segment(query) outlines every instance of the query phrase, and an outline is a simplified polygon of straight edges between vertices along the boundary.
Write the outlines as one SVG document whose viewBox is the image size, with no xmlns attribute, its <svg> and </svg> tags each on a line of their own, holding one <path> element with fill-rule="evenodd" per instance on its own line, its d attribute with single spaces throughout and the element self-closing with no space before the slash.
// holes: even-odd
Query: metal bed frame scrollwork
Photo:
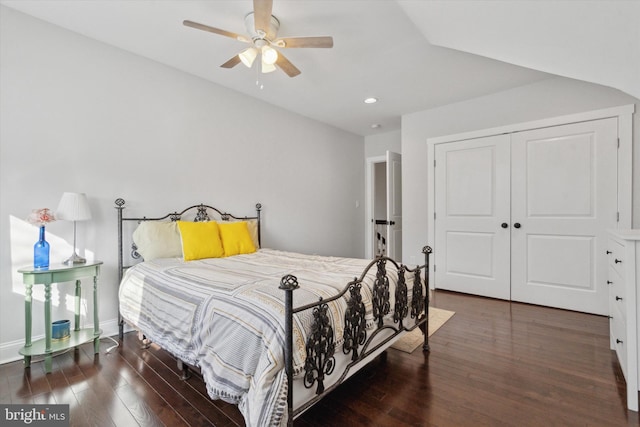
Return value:
<svg viewBox="0 0 640 427">
<path fill-rule="evenodd" d="M 287 399 L 288 425 L 292 425 L 295 418 L 337 387 L 353 373 L 367 362 L 363 362 L 375 353 L 386 349 L 398 335 L 420 328 L 424 335 L 423 351 L 429 351 L 428 336 L 429 294 L 428 274 L 429 270 L 429 256 L 432 252 L 431 247 L 426 246 L 421 250 L 425 257 L 425 263 L 412 269 L 386 256 L 380 256 L 371 261 L 359 277 L 355 277 L 335 296 L 297 307 L 293 307 L 293 292 L 300 287 L 296 276 L 290 275 L 282 277 L 279 288 L 285 292 L 285 343 L 284 354 L 288 388 Z M 306 342 L 306 357 L 302 374 L 304 386 L 309 389 L 316 385 L 315 396 L 295 409 L 293 403 L 293 315 L 311 309 L 313 318 L 311 329 Z M 216 212 L 222 221 L 239 220 L 257 220 L 259 243 L 260 233 L 261 204 L 256 204 L 256 216 L 237 217 L 205 204 L 194 205 L 181 211 L 154 218 L 125 218 L 122 213 L 125 208 L 125 201 L 119 197 L 115 202 L 118 215 L 119 278 L 121 282 L 125 270 L 130 267 L 124 265 L 123 253 L 123 222 L 132 221 L 137 222 L 167 220 L 176 221 L 182 219 L 187 212 L 196 209 L 194 221 L 210 221 L 208 210 Z M 342 298 L 348 293 L 345 313 L 342 352 L 346 355 L 351 354 L 351 360 L 336 380 L 329 386 L 325 386 L 326 378 L 332 375 L 336 367 L 334 333 L 327 311 L 329 302 Z M 375 328 L 369 336 L 366 329 L 365 308 L 361 294 L 364 278 L 374 266 L 376 270 L 372 299 Z M 385 319 L 391 310 L 389 280 L 387 273 L 387 263 L 397 268 L 398 280 L 394 295 L 393 319 Z M 405 278 L 406 274 L 413 274 L 413 286 L 410 300 Z M 120 339 L 123 337 L 124 320 L 119 315 Z M 131 257 L 135 259 L 141 259 L 133 243 Z M 409 315 L 414 325 L 408 326 L 402 322 Z M 374 340 L 384 330 L 388 336 Z M 183 370 L 183 364 L 178 360 L 178 367 Z M 188 376 L 183 371 L 183 379 Z M 421 274 L 424 270 L 424 281 Z"/>
</svg>

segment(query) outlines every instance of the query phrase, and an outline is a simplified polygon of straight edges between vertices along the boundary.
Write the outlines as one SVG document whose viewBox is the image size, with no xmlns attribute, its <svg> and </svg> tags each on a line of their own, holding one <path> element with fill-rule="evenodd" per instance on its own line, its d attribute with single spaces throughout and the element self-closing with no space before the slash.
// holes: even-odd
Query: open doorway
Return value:
<svg viewBox="0 0 640 427">
<path fill-rule="evenodd" d="M 366 197 L 367 217 L 365 246 L 365 254 L 367 258 L 371 258 L 383 255 L 388 256 L 396 260 L 401 260 L 402 254 L 402 225 L 401 156 L 397 153 L 387 151 L 385 156 L 367 158 Z"/>
</svg>

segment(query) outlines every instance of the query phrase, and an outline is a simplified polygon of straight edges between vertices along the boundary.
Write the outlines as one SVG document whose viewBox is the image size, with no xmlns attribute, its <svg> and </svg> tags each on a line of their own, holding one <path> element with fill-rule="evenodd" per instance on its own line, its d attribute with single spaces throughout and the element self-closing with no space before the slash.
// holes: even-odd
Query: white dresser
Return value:
<svg viewBox="0 0 640 427">
<path fill-rule="evenodd" d="M 637 314 L 638 310 L 637 283 L 640 278 L 640 230 L 610 230 L 607 248 L 608 264 L 609 311 L 610 317 L 610 348 L 615 350 L 627 384 L 627 405 L 630 410 L 638 411 L 638 388 L 639 380 L 638 363 L 638 343 L 640 343 Z"/>
</svg>

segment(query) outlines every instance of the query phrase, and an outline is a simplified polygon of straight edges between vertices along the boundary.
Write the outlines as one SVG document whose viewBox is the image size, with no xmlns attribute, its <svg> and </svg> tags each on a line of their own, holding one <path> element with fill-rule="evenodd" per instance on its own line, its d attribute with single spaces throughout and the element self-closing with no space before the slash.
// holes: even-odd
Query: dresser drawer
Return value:
<svg viewBox="0 0 640 427">
<path fill-rule="evenodd" d="M 617 240 L 609 239 L 609 247 L 608 251 L 611 252 L 608 256 L 609 265 L 622 277 L 624 277 L 625 260 L 624 259 L 624 246 Z"/>
<path fill-rule="evenodd" d="M 627 319 L 626 306 L 626 301 L 627 295 L 626 288 L 626 284 L 623 277 L 610 265 L 608 269 L 608 290 L 610 302 L 610 306 L 615 306 L 619 309 L 625 320 Z"/>
<path fill-rule="evenodd" d="M 626 322 L 619 311 L 615 306 L 611 308 L 610 331 L 620 365 L 626 380 L 628 381 L 627 354 L 627 347 L 630 343 L 627 343 Z"/>
</svg>

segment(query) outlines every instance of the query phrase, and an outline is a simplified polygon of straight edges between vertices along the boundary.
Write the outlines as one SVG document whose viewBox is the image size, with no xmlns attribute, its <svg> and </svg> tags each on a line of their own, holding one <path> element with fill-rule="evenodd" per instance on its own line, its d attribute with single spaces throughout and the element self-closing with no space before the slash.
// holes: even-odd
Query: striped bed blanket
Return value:
<svg viewBox="0 0 640 427">
<path fill-rule="evenodd" d="M 155 260 L 138 264 L 128 269 L 120 286 L 120 311 L 124 319 L 142 332 L 151 340 L 181 360 L 200 368 L 210 397 L 237 404 L 248 426 L 285 425 L 287 420 L 286 406 L 287 384 L 284 366 L 284 291 L 278 288 L 282 277 L 290 273 L 297 277 L 301 288 L 293 292 L 295 307 L 336 295 L 353 279 L 360 276 L 370 260 L 317 256 L 266 249 L 261 249 L 252 254 L 185 262 L 177 258 Z M 293 345 L 294 373 L 300 373 L 304 365 L 306 339 L 313 319 L 311 309 L 294 316 Z M 346 298 L 328 304 L 337 346 L 342 342 Z M 364 280 L 362 294 L 366 309 L 367 325 L 373 326 L 371 295 L 376 272 L 374 266 Z M 394 267 L 387 269 L 393 299 L 397 275 Z M 411 290 L 412 278 L 407 276 L 407 286 Z"/>
</svg>

